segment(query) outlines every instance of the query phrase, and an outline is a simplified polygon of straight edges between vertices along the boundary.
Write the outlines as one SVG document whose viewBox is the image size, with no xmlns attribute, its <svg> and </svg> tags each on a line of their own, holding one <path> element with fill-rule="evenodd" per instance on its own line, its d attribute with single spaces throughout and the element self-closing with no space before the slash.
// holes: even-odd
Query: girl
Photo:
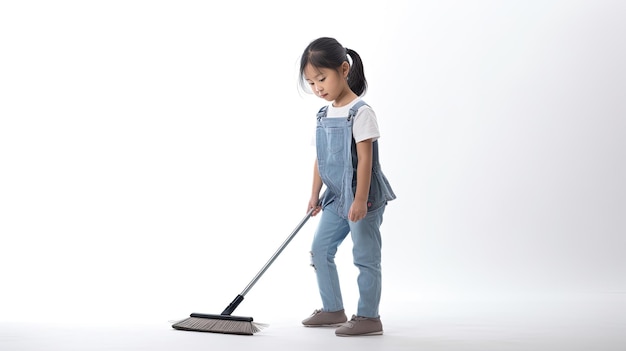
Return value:
<svg viewBox="0 0 626 351">
<path fill-rule="evenodd" d="M 303 88 L 310 87 L 311 91 L 330 103 L 318 111 L 315 143 L 317 155 L 315 162 L 312 192 L 307 208 L 314 216 L 323 210 L 312 244 L 311 257 L 323 306 L 302 322 L 306 326 L 340 326 L 335 332 L 337 336 L 378 335 L 384 333 L 378 311 L 381 294 L 381 239 L 380 228 L 387 201 L 395 199 L 395 195 L 381 169 L 378 158 L 378 143 L 379 133 L 375 113 L 360 97 L 366 92 L 367 84 L 361 59 L 355 51 L 345 48 L 333 38 L 323 37 L 312 41 L 303 52 L 300 64 L 300 82 Z M 359 296 L 357 312 L 348 322 L 344 310 L 338 275 L 334 259 L 338 247 L 346 237 L 350 232 L 353 243 L 353 261 L 359 270 L 358 280 Z M 321 186 L 326 185 L 326 190 L 320 199 Z"/>
</svg>

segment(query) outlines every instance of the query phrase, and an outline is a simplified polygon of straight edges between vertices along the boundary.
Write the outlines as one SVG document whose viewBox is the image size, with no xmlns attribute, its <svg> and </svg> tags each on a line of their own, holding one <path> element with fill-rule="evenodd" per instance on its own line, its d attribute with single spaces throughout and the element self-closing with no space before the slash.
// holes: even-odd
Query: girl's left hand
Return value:
<svg viewBox="0 0 626 351">
<path fill-rule="evenodd" d="M 364 218 L 367 214 L 367 201 L 354 201 L 351 206 L 348 215 L 348 219 L 351 221 L 356 222 Z"/>
</svg>

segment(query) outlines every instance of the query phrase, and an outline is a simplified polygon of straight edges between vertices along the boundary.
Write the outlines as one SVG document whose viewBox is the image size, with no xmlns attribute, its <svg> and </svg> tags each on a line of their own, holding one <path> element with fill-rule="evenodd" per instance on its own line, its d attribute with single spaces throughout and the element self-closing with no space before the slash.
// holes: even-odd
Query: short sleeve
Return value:
<svg viewBox="0 0 626 351">
<path fill-rule="evenodd" d="M 376 116 L 372 108 L 368 106 L 364 106 L 359 109 L 356 115 L 353 124 L 353 136 L 356 143 L 369 139 L 373 139 L 373 141 L 377 140 L 380 136 L 380 134 Z"/>
</svg>

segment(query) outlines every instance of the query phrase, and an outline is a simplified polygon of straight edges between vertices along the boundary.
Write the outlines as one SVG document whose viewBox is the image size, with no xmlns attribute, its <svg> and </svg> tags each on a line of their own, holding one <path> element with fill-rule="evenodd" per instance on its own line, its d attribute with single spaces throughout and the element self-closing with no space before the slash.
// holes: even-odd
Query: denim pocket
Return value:
<svg viewBox="0 0 626 351">
<path fill-rule="evenodd" d="M 334 154 L 339 153 L 343 151 L 345 146 L 344 147 L 345 142 L 343 136 L 344 132 L 343 128 L 327 128 L 326 130 L 327 144 L 327 148 L 329 153 Z"/>
</svg>

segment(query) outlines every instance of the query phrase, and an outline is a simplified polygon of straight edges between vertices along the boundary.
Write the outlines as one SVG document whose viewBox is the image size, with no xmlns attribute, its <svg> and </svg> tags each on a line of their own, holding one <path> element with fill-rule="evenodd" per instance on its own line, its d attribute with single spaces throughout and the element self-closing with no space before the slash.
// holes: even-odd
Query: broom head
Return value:
<svg viewBox="0 0 626 351">
<path fill-rule="evenodd" d="M 221 333 L 226 334 L 251 335 L 260 331 L 268 325 L 265 324 L 255 323 L 252 317 L 246 317 L 226 315 L 192 313 L 190 317 L 177 322 L 172 325 L 173 328 L 179 330 L 205 332 Z"/>
</svg>

